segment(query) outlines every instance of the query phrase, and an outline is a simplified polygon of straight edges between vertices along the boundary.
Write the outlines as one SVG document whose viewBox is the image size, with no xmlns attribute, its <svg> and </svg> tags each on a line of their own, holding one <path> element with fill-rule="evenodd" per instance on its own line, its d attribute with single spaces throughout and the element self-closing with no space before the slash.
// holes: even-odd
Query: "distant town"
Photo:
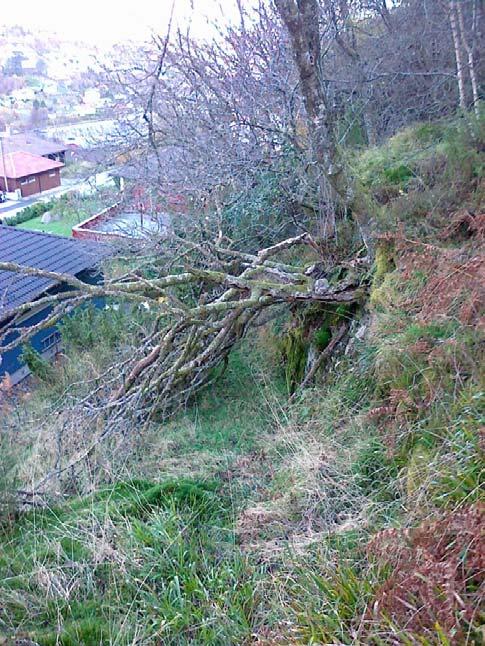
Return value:
<svg viewBox="0 0 485 646">
<path fill-rule="evenodd" d="M 52 134 L 58 125 L 75 122 L 81 119 L 102 118 L 111 111 L 116 100 L 109 92 L 109 88 L 101 84 L 101 73 L 106 61 L 106 54 L 93 46 L 66 39 L 62 41 L 58 35 L 40 32 L 32 33 L 19 26 L 4 28 L 0 35 L 0 130 L 8 126 L 15 129 L 48 128 Z"/>
<path fill-rule="evenodd" d="M 161 226 L 146 212 L 149 199 L 134 180 L 133 171 L 126 164 L 129 157 L 116 146 L 108 146 L 108 139 L 114 140 L 120 119 L 133 111 L 125 95 L 119 95 L 106 79 L 104 71 L 110 63 L 108 53 L 92 45 L 61 38 L 54 34 L 38 32 L 32 33 L 20 26 L 5 28 L 0 34 L 0 222 L 25 229 L 71 237 L 105 239 L 115 236 L 139 235 L 142 229 L 166 228 L 167 221 L 163 216 Z"/>
</svg>

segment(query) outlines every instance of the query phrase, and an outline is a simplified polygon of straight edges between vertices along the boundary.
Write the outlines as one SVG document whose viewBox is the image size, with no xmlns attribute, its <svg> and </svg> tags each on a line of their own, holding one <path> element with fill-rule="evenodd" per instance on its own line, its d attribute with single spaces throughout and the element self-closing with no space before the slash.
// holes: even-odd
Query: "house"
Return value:
<svg viewBox="0 0 485 646">
<path fill-rule="evenodd" d="M 27 197 L 61 186 L 60 168 L 65 164 L 28 152 L 12 152 L 0 156 L 0 190 L 8 192 L 14 192 L 19 190 L 21 197 Z"/>
<path fill-rule="evenodd" d="M 3 135 L 3 147 L 4 153 L 23 152 L 29 152 L 46 158 L 64 163 L 66 154 L 70 146 L 58 141 L 49 141 L 39 137 L 30 133 L 16 133 Z"/>
<path fill-rule="evenodd" d="M 101 281 L 101 274 L 97 266 L 100 261 L 112 252 L 108 246 L 73 239 L 0 225 L 0 262 L 10 262 L 38 269 L 67 274 L 90 284 L 95 284 Z M 35 301 L 42 297 L 59 293 L 71 289 L 68 285 L 47 278 L 0 270 L 0 380 L 8 378 L 10 383 L 16 384 L 29 374 L 29 369 L 21 361 L 22 348 L 18 347 L 2 352 L 2 347 L 18 338 L 18 332 L 10 327 L 25 328 L 34 326 L 47 319 L 52 310 L 52 306 L 35 306 Z M 35 333 L 30 340 L 31 345 L 46 358 L 52 357 L 59 349 L 60 336 L 58 330 L 52 325 Z M 30 303 L 34 305 L 13 322 L 13 308 Z"/>
</svg>

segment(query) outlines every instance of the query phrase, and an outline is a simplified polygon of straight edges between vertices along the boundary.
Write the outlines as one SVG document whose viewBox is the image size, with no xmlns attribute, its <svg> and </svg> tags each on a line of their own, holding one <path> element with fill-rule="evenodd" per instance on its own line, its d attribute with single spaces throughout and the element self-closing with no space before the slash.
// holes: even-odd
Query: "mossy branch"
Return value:
<svg viewBox="0 0 485 646">
<path fill-rule="evenodd" d="M 54 305 L 53 313 L 42 322 L 42 327 L 54 324 L 72 307 L 89 298 L 106 297 L 147 304 L 166 319 L 166 326 L 145 339 L 135 351 L 130 367 L 118 389 L 110 397 L 109 409 L 128 409 L 143 417 L 152 415 L 155 408 L 166 416 L 185 403 L 194 392 L 210 379 L 212 370 L 226 359 L 234 344 L 243 337 L 250 324 L 263 309 L 282 303 L 294 304 L 311 302 L 335 304 L 359 302 L 365 292 L 365 269 L 360 262 L 342 264 L 342 280 L 331 284 L 327 280 L 313 277 L 309 267 L 295 267 L 271 259 L 297 245 L 305 245 L 315 250 L 317 246 L 307 233 L 282 241 L 255 254 L 246 254 L 219 248 L 198 255 L 202 260 L 186 266 L 183 272 L 149 278 L 132 273 L 121 279 L 108 280 L 102 285 L 89 285 L 72 276 L 17 265 L 13 263 L 0 263 L 1 270 L 47 278 L 57 283 L 63 283 L 74 289 L 38 299 L 35 305 Z M 18 338 L 10 342 L 8 347 L 25 341 L 38 330 L 38 326 L 26 330 L 15 327 L 16 315 L 27 311 L 27 304 L 8 311 L 12 323 L 6 329 L 19 332 Z M 176 288 L 200 284 L 205 295 L 196 305 Z M 240 258 L 239 274 L 233 263 L 231 272 L 224 271 L 216 260 L 221 254 Z M 188 248 L 197 250 L 199 245 L 191 242 Z"/>
</svg>

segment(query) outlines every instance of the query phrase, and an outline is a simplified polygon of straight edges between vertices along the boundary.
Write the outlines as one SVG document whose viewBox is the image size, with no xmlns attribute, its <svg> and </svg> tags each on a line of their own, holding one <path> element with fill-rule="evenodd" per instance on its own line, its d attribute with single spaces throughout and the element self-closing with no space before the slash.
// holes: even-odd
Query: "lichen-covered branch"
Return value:
<svg viewBox="0 0 485 646">
<path fill-rule="evenodd" d="M 263 309 L 282 303 L 293 304 L 315 302 L 333 304 L 358 302 L 365 292 L 365 263 L 352 262 L 342 266 L 343 278 L 334 283 L 320 273 L 315 274 L 312 266 L 294 266 L 273 259 L 294 246 L 306 246 L 312 254 L 318 248 L 308 233 L 278 242 L 254 255 L 221 248 L 211 249 L 209 260 L 205 249 L 181 272 L 149 278 L 134 271 L 120 279 L 111 279 L 100 285 L 88 285 L 71 276 L 27 268 L 11 263 L 0 263 L 0 269 L 44 277 L 68 285 L 73 289 L 39 299 L 36 304 L 53 306 L 51 314 L 40 324 L 42 328 L 54 324 L 73 307 L 90 299 L 102 297 L 137 303 L 146 303 L 159 314 L 162 326 L 146 338 L 135 350 L 130 365 L 124 367 L 121 383 L 111 394 L 107 408 L 111 410 L 121 407 L 133 411 L 142 418 L 153 414 L 155 409 L 164 417 L 186 403 L 192 394 L 214 376 L 214 371 L 227 357 L 235 343 L 244 336 L 248 327 Z M 9 348 L 23 342 L 40 329 L 39 325 L 29 329 L 16 326 L 16 314 L 27 312 L 25 305 L 8 312 L 12 321 L 7 332 L 18 331 L 19 337 L 9 341 Z M 201 286 L 201 294 L 195 302 L 192 293 L 189 297 L 180 287 Z M 225 269 L 226 265 L 216 260 L 221 257 L 232 257 L 230 272 Z M 187 247 L 197 251 L 200 245 L 189 243 Z"/>
</svg>

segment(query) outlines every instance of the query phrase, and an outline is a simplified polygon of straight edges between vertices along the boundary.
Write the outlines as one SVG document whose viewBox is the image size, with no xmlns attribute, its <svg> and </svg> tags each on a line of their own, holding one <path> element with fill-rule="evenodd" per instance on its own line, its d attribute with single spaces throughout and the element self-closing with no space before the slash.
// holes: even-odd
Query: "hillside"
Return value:
<svg viewBox="0 0 485 646">
<path fill-rule="evenodd" d="M 104 420 L 94 415 L 104 386 L 113 389 L 111 359 L 126 360 L 148 315 L 141 310 L 82 310 L 62 326 L 66 352 L 57 366 L 37 365 L 36 385 L 21 397 L 22 406 L 4 399 L 1 423 L 0 643 L 52 645 L 141 644 L 483 644 L 484 545 L 483 466 L 483 311 L 485 276 L 484 152 L 483 121 L 469 115 L 406 127 L 379 146 L 348 150 L 348 163 L 374 205 L 375 259 L 365 278 L 365 297 L 349 306 L 307 305 L 298 311 L 278 306 L 242 337 L 210 384 L 168 421 L 157 413 L 146 423 L 95 442 Z M 44 483 L 36 505 L 15 498 L 12 491 L 28 491 L 49 473 L 59 474 Z M 319 370 L 300 388 L 316 347 L 320 351 Z M 81 417 L 74 401 L 84 401 L 93 391 L 92 416 Z M 296 253 L 285 249 L 280 260 L 290 266 Z"/>
</svg>

